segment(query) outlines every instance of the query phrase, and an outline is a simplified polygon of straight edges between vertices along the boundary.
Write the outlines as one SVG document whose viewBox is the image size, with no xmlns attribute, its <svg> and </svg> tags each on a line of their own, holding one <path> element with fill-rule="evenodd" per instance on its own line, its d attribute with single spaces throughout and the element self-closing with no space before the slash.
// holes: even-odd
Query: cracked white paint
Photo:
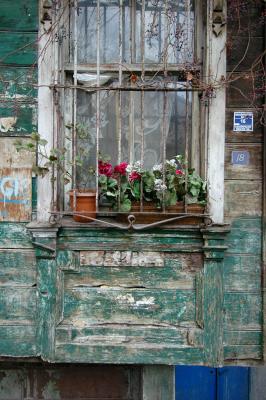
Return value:
<svg viewBox="0 0 266 400">
<path fill-rule="evenodd" d="M 0 119 L 0 131 L 5 133 L 7 132 L 14 131 L 14 127 L 17 121 L 17 117 L 3 117 L 1 118 Z"/>
</svg>

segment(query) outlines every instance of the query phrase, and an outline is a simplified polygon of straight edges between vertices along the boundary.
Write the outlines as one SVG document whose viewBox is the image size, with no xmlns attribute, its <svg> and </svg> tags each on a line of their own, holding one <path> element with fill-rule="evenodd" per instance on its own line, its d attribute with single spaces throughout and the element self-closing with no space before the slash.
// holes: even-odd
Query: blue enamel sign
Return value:
<svg viewBox="0 0 266 400">
<path fill-rule="evenodd" d="M 233 130 L 236 132 L 253 132 L 253 113 L 248 111 L 246 112 L 234 112 L 234 123 Z"/>
<path fill-rule="evenodd" d="M 248 165 L 249 163 L 250 155 L 248 151 L 232 151 L 232 153 L 231 160 L 233 165 Z"/>
</svg>

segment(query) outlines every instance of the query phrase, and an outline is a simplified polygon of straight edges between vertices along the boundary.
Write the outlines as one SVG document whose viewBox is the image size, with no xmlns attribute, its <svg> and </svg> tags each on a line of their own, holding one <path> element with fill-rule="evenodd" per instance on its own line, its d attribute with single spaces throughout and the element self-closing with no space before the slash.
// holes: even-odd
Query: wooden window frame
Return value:
<svg viewBox="0 0 266 400">
<path fill-rule="evenodd" d="M 195 123 L 192 133 L 192 141 L 195 152 L 201 152 L 202 165 L 192 165 L 205 173 L 208 185 L 208 210 L 214 223 L 223 223 L 224 217 L 224 154 L 225 132 L 225 89 L 222 85 L 210 99 L 203 116 L 204 122 L 200 126 Z M 58 49 L 58 38 L 61 34 L 57 29 L 51 10 L 45 10 L 45 0 L 40 0 L 40 7 L 39 53 L 38 72 L 39 89 L 38 94 L 39 107 L 38 130 L 41 136 L 48 141 L 48 149 L 55 147 L 60 139 L 61 121 L 56 112 L 56 98 L 54 94 L 55 86 L 59 81 L 60 74 L 64 73 Z M 218 37 L 213 31 L 213 18 L 217 0 L 208 0 L 206 6 L 206 15 L 202 16 L 197 13 L 196 18 L 206 18 L 206 32 L 202 33 L 205 38 L 204 61 L 203 72 L 206 88 L 214 82 L 221 82 L 226 73 L 226 28 Z M 44 178 L 38 177 L 37 221 L 48 223 L 53 204 L 56 204 L 57 190 L 51 184 L 51 177 L 48 173 Z M 199 132 L 204 145 L 201 150 L 199 146 Z M 200 110 L 194 105 L 193 113 L 200 114 Z M 51 19 L 47 17 L 47 13 L 51 12 Z M 223 12 L 225 13 L 225 4 L 223 4 Z M 198 41 L 202 39 L 197 36 Z M 225 3 L 224 0 L 218 3 Z"/>
</svg>

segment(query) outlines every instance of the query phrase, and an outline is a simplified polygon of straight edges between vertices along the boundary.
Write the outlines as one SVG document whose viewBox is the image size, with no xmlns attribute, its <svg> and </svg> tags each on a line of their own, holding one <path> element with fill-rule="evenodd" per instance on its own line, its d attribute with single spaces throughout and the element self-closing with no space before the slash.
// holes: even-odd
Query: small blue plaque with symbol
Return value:
<svg viewBox="0 0 266 400">
<path fill-rule="evenodd" d="M 250 155 L 248 151 L 232 151 L 232 155 L 231 160 L 233 165 L 249 165 L 249 163 Z"/>
<path fill-rule="evenodd" d="M 248 111 L 246 112 L 234 112 L 234 123 L 233 130 L 236 132 L 253 132 L 253 113 Z"/>
</svg>

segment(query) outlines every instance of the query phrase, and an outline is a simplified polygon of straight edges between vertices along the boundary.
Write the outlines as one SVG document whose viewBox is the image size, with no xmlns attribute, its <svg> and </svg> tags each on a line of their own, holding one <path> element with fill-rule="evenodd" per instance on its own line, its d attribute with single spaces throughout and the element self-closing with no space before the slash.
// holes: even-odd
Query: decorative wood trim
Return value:
<svg viewBox="0 0 266 400">
<path fill-rule="evenodd" d="M 229 230 L 226 228 L 218 228 L 214 227 L 209 229 L 203 229 L 202 231 L 204 242 L 203 248 L 205 257 L 204 262 L 203 291 L 203 312 L 204 334 L 204 343 L 205 359 L 206 365 L 216 367 L 223 365 L 223 332 L 224 328 L 223 323 L 223 302 L 224 298 L 223 281 L 223 265 L 224 253 L 227 247 L 224 243 L 225 235 Z"/>
<path fill-rule="evenodd" d="M 206 127 L 207 131 L 207 176 L 209 195 L 209 205 L 211 217 L 215 223 L 223 223 L 224 215 L 224 158 L 225 136 L 225 88 L 223 85 L 223 80 L 226 75 L 226 28 L 224 27 L 223 31 L 217 38 L 212 29 L 214 5 L 214 0 L 208 0 L 207 26 L 206 67 L 207 86 L 209 86 L 209 90 L 215 86 L 219 88 L 213 91 L 209 94 L 209 107 Z M 224 12 L 226 15 L 226 6 L 224 1 Z"/>
</svg>

